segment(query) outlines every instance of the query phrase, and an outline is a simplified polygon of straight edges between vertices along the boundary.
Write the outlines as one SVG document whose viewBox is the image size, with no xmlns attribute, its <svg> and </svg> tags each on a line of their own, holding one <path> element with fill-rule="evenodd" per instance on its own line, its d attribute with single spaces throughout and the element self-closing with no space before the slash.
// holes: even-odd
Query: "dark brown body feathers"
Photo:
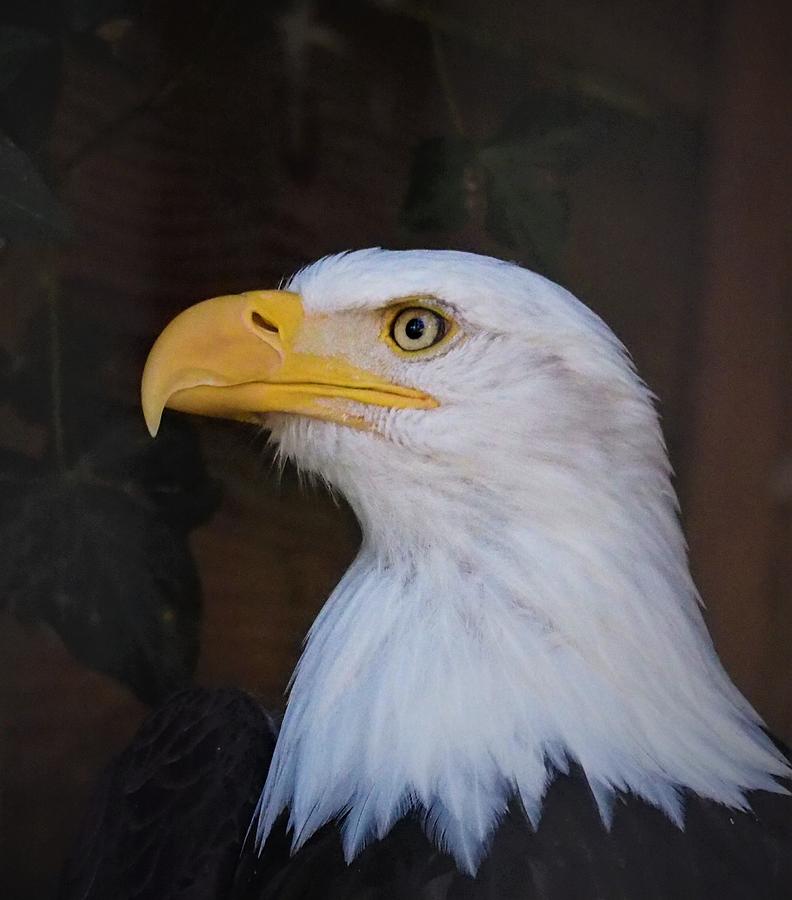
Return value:
<svg viewBox="0 0 792 900">
<path fill-rule="evenodd" d="M 538 830 L 534 832 L 516 802 L 498 829 L 489 855 L 474 880 L 458 871 L 452 859 L 430 844 L 416 816 L 402 819 L 386 838 L 369 846 L 349 867 L 343 860 L 337 825 L 327 826 L 291 857 L 285 819 L 278 824 L 261 855 L 256 854 L 248 830 L 275 744 L 276 727 L 254 700 L 238 690 L 195 690 L 177 693 L 146 721 L 128 749 L 110 766 L 98 788 L 62 880 L 61 900 L 386 900 L 457 900 L 668 900 L 681 897 L 720 900 L 780 900 L 792 897 L 792 797 L 761 792 L 751 795 L 752 813 L 739 813 L 691 795 L 687 799 L 685 829 L 680 831 L 659 811 L 632 797 L 617 802 L 611 831 L 604 829 L 583 773 L 576 767 L 557 777 L 548 792 Z"/>
</svg>

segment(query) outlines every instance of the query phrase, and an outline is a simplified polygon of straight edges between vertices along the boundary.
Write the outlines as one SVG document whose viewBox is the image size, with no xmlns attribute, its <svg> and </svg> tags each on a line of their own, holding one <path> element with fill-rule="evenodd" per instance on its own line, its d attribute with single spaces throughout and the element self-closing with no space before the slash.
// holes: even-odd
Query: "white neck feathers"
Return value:
<svg viewBox="0 0 792 900">
<path fill-rule="evenodd" d="M 452 492 L 435 497 L 435 518 L 426 519 L 426 509 L 402 521 L 396 509 L 374 518 L 389 525 L 368 533 L 360 553 L 314 623 L 293 680 L 288 707 L 261 802 L 258 835 L 264 841 L 279 813 L 288 806 L 296 849 L 327 821 L 342 816 L 344 853 L 350 860 L 371 840 L 382 837 L 411 808 L 423 813 L 429 835 L 474 874 L 511 796 L 517 794 L 533 824 L 538 823 L 548 782 L 572 760 L 584 769 L 606 825 L 615 791 L 632 791 L 683 824 L 683 788 L 740 809 L 747 789 L 779 789 L 773 777 L 788 770 L 761 730 L 759 719 L 728 679 L 715 654 L 700 615 L 669 488 L 658 498 L 658 483 L 638 485 L 630 502 L 609 505 L 606 495 L 583 497 L 564 529 L 550 527 L 566 499 L 562 484 L 555 480 L 552 510 L 534 489 L 532 514 L 525 515 L 526 496 L 514 504 L 521 516 L 481 497 L 475 521 L 456 503 L 470 500 Z M 365 527 L 374 512 L 350 484 L 348 493 Z M 595 501 L 598 531 L 585 517 Z"/>
</svg>

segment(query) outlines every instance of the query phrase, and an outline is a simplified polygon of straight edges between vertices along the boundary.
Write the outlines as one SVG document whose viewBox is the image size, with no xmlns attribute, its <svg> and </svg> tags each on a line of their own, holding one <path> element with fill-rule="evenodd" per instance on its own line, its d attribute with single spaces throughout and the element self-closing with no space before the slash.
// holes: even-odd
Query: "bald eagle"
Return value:
<svg viewBox="0 0 792 900">
<path fill-rule="evenodd" d="M 515 264 L 461 252 L 370 249 L 327 257 L 298 272 L 282 289 L 214 298 L 184 311 L 165 329 L 150 353 L 141 384 L 144 415 L 153 436 L 165 407 L 266 426 L 279 454 L 344 494 L 362 526 L 361 550 L 310 629 L 279 726 L 242 693 L 193 691 L 178 695 L 150 721 L 109 773 L 65 876 L 63 897 L 252 898 L 333 897 L 494 898 L 792 897 L 792 802 L 784 785 L 791 768 L 750 705 L 733 685 L 713 650 L 689 571 L 667 456 L 652 399 L 618 340 L 597 316 L 561 287 Z"/>
</svg>

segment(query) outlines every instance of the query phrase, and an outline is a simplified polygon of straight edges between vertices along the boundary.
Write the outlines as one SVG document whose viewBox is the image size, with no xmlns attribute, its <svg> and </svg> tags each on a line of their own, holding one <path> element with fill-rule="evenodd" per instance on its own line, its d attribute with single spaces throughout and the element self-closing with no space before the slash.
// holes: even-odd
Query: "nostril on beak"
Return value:
<svg viewBox="0 0 792 900">
<path fill-rule="evenodd" d="M 277 325 L 266 318 L 257 311 L 252 311 L 250 318 L 251 322 L 255 329 L 271 335 L 279 335 L 279 329 Z"/>
</svg>

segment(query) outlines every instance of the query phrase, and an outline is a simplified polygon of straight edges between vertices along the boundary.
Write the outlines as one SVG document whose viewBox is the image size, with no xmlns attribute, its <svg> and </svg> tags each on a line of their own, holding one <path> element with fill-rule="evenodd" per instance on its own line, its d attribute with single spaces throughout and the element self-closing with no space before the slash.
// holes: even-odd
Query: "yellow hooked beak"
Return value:
<svg viewBox="0 0 792 900">
<path fill-rule="evenodd" d="M 245 421 L 259 421 L 263 412 L 290 412 L 366 428 L 365 420 L 343 408 L 348 405 L 328 402 L 339 399 L 384 407 L 430 409 L 438 404 L 423 392 L 391 383 L 377 375 L 349 364 L 341 357 L 315 355 L 295 350 L 295 339 L 305 315 L 300 296 L 289 291 L 255 291 L 208 300 L 187 309 L 170 322 L 154 344 L 145 365 L 141 389 L 143 413 L 152 437 L 157 433 L 164 408 Z"/>
</svg>

